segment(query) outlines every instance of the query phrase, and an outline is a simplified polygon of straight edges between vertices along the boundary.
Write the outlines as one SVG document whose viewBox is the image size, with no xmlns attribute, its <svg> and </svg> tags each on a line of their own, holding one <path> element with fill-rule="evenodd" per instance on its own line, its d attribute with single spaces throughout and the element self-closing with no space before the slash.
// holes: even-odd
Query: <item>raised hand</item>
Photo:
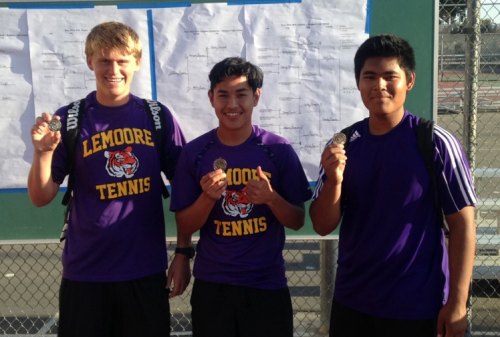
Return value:
<svg viewBox="0 0 500 337">
<path fill-rule="evenodd" d="M 200 183 L 202 190 L 205 194 L 212 199 L 217 200 L 220 198 L 226 189 L 227 185 L 226 173 L 221 169 L 217 169 L 205 175 L 201 178 Z"/>
<path fill-rule="evenodd" d="M 248 181 L 247 185 L 244 189 L 250 202 L 257 204 L 267 204 L 272 202 L 275 198 L 275 194 L 273 190 L 269 180 L 262 170 L 261 166 L 257 166 L 256 172 L 257 179 L 253 179 Z"/>
<path fill-rule="evenodd" d="M 61 140 L 61 135 L 60 131 L 51 131 L 49 128 L 49 123 L 52 119 L 52 116 L 48 113 L 44 112 L 40 116 L 36 118 L 35 123 L 32 127 L 31 131 L 31 135 L 32 141 L 35 151 L 41 152 L 45 152 L 54 151 L 57 146 Z M 55 119 L 59 120 L 60 116 L 54 116 Z"/>
</svg>

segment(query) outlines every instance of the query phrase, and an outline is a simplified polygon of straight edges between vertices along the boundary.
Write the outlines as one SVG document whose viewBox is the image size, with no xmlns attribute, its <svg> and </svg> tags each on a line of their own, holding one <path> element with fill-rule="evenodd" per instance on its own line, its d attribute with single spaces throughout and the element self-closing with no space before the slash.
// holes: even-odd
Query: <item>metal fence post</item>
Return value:
<svg viewBox="0 0 500 337">
<path fill-rule="evenodd" d="M 476 166 L 477 134 L 477 113 L 478 101 L 477 97 L 478 91 L 479 62 L 480 44 L 480 0 L 467 0 L 467 17 L 466 26 L 464 30 L 466 39 L 465 58 L 464 119 L 464 138 L 465 148 L 469 157 L 471 168 L 473 171 Z"/>
<path fill-rule="evenodd" d="M 477 120 L 478 98 L 479 61 L 480 55 L 480 38 L 481 34 L 480 27 L 480 0 L 467 0 L 467 17 L 465 31 L 466 42 L 465 55 L 464 114 L 464 126 L 465 148 L 470 160 L 471 169 L 474 171 L 476 164 L 477 138 Z M 467 314 L 468 328 L 465 335 L 468 337 L 472 336 L 472 305 L 468 302 Z"/>
<path fill-rule="evenodd" d="M 319 334 L 328 334 L 329 331 L 330 315 L 333 292 L 336 270 L 336 265 L 338 250 L 338 239 L 320 240 L 320 275 L 321 279 L 320 286 L 320 320 L 321 322 L 319 330 Z"/>
</svg>

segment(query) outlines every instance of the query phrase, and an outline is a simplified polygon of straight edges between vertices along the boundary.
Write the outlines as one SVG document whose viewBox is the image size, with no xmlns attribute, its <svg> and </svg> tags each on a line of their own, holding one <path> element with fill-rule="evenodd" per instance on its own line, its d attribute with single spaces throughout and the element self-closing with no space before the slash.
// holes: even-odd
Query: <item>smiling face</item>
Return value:
<svg viewBox="0 0 500 337">
<path fill-rule="evenodd" d="M 256 89 L 254 93 L 247 81 L 247 76 L 230 76 L 220 82 L 208 93 L 210 101 L 214 109 L 219 122 L 219 126 L 218 133 L 221 138 L 225 139 L 230 138 L 236 142 L 244 141 L 252 133 L 252 113 L 253 109 L 258 103 L 260 96 L 260 88 Z"/>
<path fill-rule="evenodd" d="M 358 86 L 364 104 L 369 111 L 371 117 L 378 117 L 394 119 L 401 118 L 404 113 L 404 106 L 407 92 L 412 89 L 415 82 L 415 74 L 411 72 L 408 79 L 403 68 L 401 68 L 396 57 L 374 57 L 372 58 L 367 58 L 361 70 Z"/>
<path fill-rule="evenodd" d="M 139 70 L 140 66 L 140 59 L 129 53 L 116 49 L 110 49 L 95 53 L 91 56 L 87 58 L 87 63 L 90 69 L 94 72 L 96 79 L 97 101 L 106 106 L 117 106 L 125 104 L 128 100 L 130 92 L 130 88 L 135 72 Z"/>
</svg>

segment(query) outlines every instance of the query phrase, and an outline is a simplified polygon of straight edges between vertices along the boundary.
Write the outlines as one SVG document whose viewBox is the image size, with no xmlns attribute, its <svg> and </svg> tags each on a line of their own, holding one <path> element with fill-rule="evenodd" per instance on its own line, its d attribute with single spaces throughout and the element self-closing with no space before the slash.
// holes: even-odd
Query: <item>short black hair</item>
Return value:
<svg viewBox="0 0 500 337">
<path fill-rule="evenodd" d="M 254 92 L 263 85 L 263 72 L 259 67 L 251 63 L 240 57 L 228 57 L 214 65 L 209 74 L 210 86 L 210 92 L 214 89 L 217 84 L 229 77 L 236 76 L 247 76 L 247 82 Z"/>
<path fill-rule="evenodd" d="M 411 77 L 411 74 L 415 72 L 416 65 L 414 51 L 410 44 L 402 38 L 391 34 L 383 34 L 368 38 L 358 49 L 355 55 L 354 60 L 355 73 L 356 83 L 359 84 L 359 82 L 361 71 L 367 59 L 377 57 L 397 57 L 399 65 L 405 72 L 407 80 Z"/>
</svg>

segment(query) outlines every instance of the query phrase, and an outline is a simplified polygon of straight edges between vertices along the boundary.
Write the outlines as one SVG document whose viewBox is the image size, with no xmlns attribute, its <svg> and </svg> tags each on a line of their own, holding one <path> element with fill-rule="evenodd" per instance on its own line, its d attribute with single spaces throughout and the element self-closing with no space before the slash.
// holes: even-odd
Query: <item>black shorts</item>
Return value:
<svg viewBox="0 0 500 337">
<path fill-rule="evenodd" d="M 192 313 L 193 337 L 293 337 L 293 312 L 290 295 L 288 288 L 273 290 L 267 290 L 207 282 L 195 279 L 191 296 Z"/>
<path fill-rule="evenodd" d="M 437 320 L 406 320 L 384 319 L 365 314 L 342 305 L 333 300 L 330 322 L 330 337 L 364 337 L 368 336 L 373 337 L 435 337 L 437 334 Z"/>
<path fill-rule="evenodd" d="M 136 280 L 121 282 L 111 282 L 103 283 L 71 281 L 63 278 L 61 282 L 59 304 L 59 320 L 58 337 L 66 337 L 170 337 L 170 309 L 168 299 L 169 291 L 166 287 L 166 277 L 165 272 Z"/>
</svg>

